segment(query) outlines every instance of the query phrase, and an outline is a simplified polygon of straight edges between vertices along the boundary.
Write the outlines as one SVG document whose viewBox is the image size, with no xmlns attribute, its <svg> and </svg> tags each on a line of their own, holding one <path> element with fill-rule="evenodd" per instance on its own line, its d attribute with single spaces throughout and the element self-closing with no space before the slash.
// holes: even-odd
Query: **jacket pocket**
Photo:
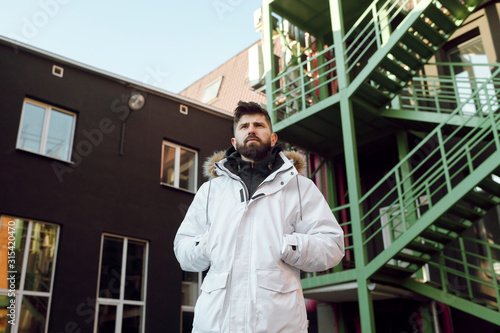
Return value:
<svg viewBox="0 0 500 333">
<path fill-rule="evenodd" d="M 296 290 L 300 288 L 300 284 L 298 280 L 292 275 L 284 272 L 278 269 L 271 270 L 265 269 L 257 269 L 257 283 L 259 287 L 269 290 L 281 293 L 287 293 Z"/>
<path fill-rule="evenodd" d="M 199 297 L 195 305 L 193 328 L 194 326 L 193 332 L 221 332 L 221 319 L 223 315 L 224 300 L 227 291 L 226 289 L 229 273 L 230 272 L 221 272 L 209 271 L 209 272 L 204 279 L 201 288 L 202 292 Z"/>
<path fill-rule="evenodd" d="M 205 292 L 210 293 L 213 291 L 220 289 L 225 289 L 226 287 L 229 274 L 229 272 L 209 272 L 204 279 L 202 284 L 201 286 L 201 290 Z"/>
</svg>

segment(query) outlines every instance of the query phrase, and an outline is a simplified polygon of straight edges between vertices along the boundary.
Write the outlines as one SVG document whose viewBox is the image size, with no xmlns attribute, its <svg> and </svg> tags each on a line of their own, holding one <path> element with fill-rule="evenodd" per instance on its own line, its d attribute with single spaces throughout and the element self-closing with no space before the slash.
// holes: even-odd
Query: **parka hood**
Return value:
<svg viewBox="0 0 500 333">
<path fill-rule="evenodd" d="M 218 176 L 215 170 L 215 163 L 219 162 L 225 159 L 227 151 L 221 150 L 222 151 L 217 151 L 211 156 L 207 158 L 203 165 L 203 175 L 208 178 L 214 178 L 218 177 Z M 303 157 L 298 152 L 292 151 L 283 151 L 284 155 L 293 163 L 299 174 L 301 174 L 305 169 L 306 163 Z"/>
</svg>

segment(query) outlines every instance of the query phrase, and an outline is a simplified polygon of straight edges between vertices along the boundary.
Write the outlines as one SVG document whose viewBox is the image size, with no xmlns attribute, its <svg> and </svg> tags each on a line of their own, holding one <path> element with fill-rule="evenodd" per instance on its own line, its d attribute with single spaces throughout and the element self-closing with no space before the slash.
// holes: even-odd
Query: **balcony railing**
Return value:
<svg viewBox="0 0 500 333">
<path fill-rule="evenodd" d="M 435 63 L 426 65 L 427 72 L 437 70 L 436 75 L 430 75 L 426 74 L 412 78 L 411 82 L 405 87 L 400 95 L 400 109 L 409 111 L 422 112 L 434 112 L 440 114 L 450 114 L 456 110 L 459 104 L 463 104 L 457 115 L 473 115 L 481 117 L 487 116 L 488 106 L 482 106 L 486 101 L 491 99 L 492 108 L 495 103 L 500 103 L 495 95 L 495 86 L 500 85 L 500 76 L 492 77 L 492 73 L 500 68 L 500 63 L 491 64 L 485 63 Z M 472 92 L 477 90 L 480 85 L 484 87 L 471 99 Z M 484 85 L 484 83 L 491 78 L 491 83 Z M 466 99 L 468 103 L 463 103 Z"/>
</svg>

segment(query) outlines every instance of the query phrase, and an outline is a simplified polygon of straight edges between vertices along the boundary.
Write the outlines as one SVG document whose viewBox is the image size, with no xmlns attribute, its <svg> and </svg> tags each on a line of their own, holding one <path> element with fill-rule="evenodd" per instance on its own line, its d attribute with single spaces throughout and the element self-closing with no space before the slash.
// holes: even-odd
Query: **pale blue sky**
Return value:
<svg viewBox="0 0 500 333">
<path fill-rule="evenodd" d="M 255 31 L 253 24 L 253 12 L 262 5 L 262 0 L 134 0 L 0 0 L 0 35 L 20 41 L 82 63 L 161 88 L 176 94 L 261 38 L 260 33 Z"/>
</svg>

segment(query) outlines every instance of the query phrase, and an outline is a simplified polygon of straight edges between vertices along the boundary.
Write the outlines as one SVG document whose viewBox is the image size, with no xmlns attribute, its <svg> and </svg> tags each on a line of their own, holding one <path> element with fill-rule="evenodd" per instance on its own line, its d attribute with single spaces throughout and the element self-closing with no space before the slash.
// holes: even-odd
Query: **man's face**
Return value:
<svg viewBox="0 0 500 333">
<path fill-rule="evenodd" d="M 235 137 L 231 139 L 232 145 L 241 155 L 243 160 L 254 162 L 263 160 L 268 156 L 270 149 L 277 143 L 277 135 L 271 131 L 271 129 L 266 120 L 265 116 L 261 114 L 252 114 L 250 115 L 243 115 L 240 119 L 237 125 L 234 133 Z"/>
</svg>

